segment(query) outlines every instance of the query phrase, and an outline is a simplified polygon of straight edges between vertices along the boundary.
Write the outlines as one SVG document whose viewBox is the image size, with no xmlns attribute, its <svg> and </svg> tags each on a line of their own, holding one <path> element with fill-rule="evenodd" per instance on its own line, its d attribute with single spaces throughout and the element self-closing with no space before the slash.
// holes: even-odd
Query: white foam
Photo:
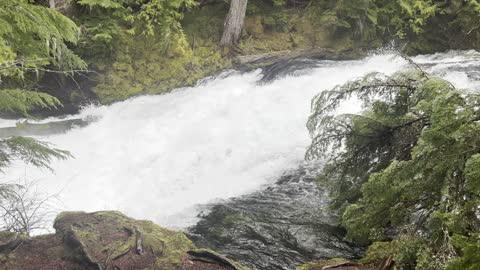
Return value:
<svg viewBox="0 0 480 270">
<path fill-rule="evenodd" d="M 351 61 L 331 63 L 302 74 L 279 79 L 270 84 L 258 85 L 259 71 L 243 74 L 233 73 L 223 78 L 208 80 L 195 87 L 177 90 L 165 95 L 139 97 L 109 106 L 84 108 L 80 116 L 94 115 L 100 116 L 100 120 L 84 128 L 76 129 L 65 134 L 41 138 L 71 152 L 76 158 L 68 160 L 52 162 L 55 174 L 29 167 L 27 177 L 38 180 L 51 193 L 59 193 L 64 210 L 77 210 L 90 211 L 110 209 L 119 210 L 136 218 L 151 219 L 162 225 L 177 228 L 193 224 L 196 214 L 195 205 L 244 194 L 272 181 L 284 171 L 294 167 L 303 160 L 305 151 L 310 141 L 305 124 L 310 112 L 311 98 L 320 91 L 373 71 L 392 73 L 404 68 L 405 60 L 388 55 L 376 55 L 361 61 Z M 25 171 L 24 165 L 16 165 L 8 170 L 5 179 L 22 178 Z M 358 105 L 353 102 L 344 106 L 342 110 L 352 112 L 358 110 Z"/>
</svg>

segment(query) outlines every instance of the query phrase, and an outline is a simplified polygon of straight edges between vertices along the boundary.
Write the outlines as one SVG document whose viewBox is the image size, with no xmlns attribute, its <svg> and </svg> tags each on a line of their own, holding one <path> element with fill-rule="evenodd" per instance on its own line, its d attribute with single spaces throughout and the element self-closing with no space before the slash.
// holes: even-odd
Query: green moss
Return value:
<svg viewBox="0 0 480 270">
<path fill-rule="evenodd" d="M 5 245 L 17 239 L 19 235 L 17 233 L 8 231 L 1 231 L 0 234 L 0 245 Z"/>
<path fill-rule="evenodd" d="M 146 249 L 149 249 L 153 251 L 157 257 L 156 266 L 160 269 L 170 269 L 181 263 L 181 257 L 190 250 L 194 249 L 195 247 L 191 241 L 181 232 L 177 232 L 162 228 L 149 221 L 137 221 L 136 224 L 142 233 L 143 242 Z"/>
<path fill-rule="evenodd" d="M 229 6 L 221 1 L 204 7 L 195 9 L 185 14 L 182 25 L 186 38 L 186 43 L 170 44 L 167 50 L 163 50 L 164 39 L 159 40 L 153 36 L 144 36 L 132 35 L 122 31 L 116 32 L 115 50 L 110 57 L 113 61 L 109 63 L 102 61 L 95 62 L 95 66 L 102 74 L 97 79 L 99 83 L 93 89 L 101 104 L 107 104 L 134 96 L 145 94 L 158 94 L 165 93 L 175 88 L 194 85 L 201 78 L 216 73 L 223 69 L 233 67 L 232 59 L 222 54 L 222 50 L 218 45 L 223 29 L 223 22 Z M 235 52 L 244 55 L 288 51 L 321 47 L 342 50 L 352 48 L 354 44 L 348 35 L 335 36 L 333 24 L 334 17 L 331 13 L 310 9 L 306 12 L 299 9 L 287 9 L 280 6 L 271 7 L 269 3 L 249 3 L 247 16 L 245 20 L 244 35 Z"/>
<path fill-rule="evenodd" d="M 331 258 L 333 259 L 319 261 L 311 262 L 303 265 L 296 268 L 296 270 L 309 270 L 314 268 L 319 268 L 325 266 L 339 263 L 348 261 L 346 259 L 338 258 Z"/>
<path fill-rule="evenodd" d="M 220 1 L 187 12 L 181 22 L 185 39 L 179 39 L 165 47 L 163 38 L 153 36 L 133 35 L 122 29 L 109 26 L 114 34 L 106 51 L 103 45 L 97 40 L 95 44 L 99 46 L 92 49 L 105 51 L 102 57 L 96 58 L 87 50 L 85 54 L 89 61 L 100 74 L 96 79 L 98 83 L 92 90 L 102 104 L 108 104 L 134 96 L 146 94 L 158 94 L 165 93 L 175 88 L 190 86 L 200 79 L 233 66 L 230 51 L 221 49 L 218 44 L 223 30 L 223 24 L 229 5 Z M 299 9 L 285 8 L 283 4 L 274 5 L 264 2 L 249 2 L 243 37 L 233 54 L 248 55 L 316 48 L 332 48 L 338 50 L 351 49 L 354 45 L 350 34 L 339 35 L 335 30 L 338 23 L 334 13 L 318 8 Z M 88 17 L 83 20 L 91 23 Z M 99 24 L 98 17 L 94 23 Z"/>
<path fill-rule="evenodd" d="M 155 36 L 133 35 L 124 29 L 114 25 L 107 19 L 103 22 L 101 17 L 90 18 L 87 14 L 79 20 L 90 26 L 91 31 L 109 32 L 108 46 L 98 40 L 85 41 L 94 47 L 83 50 L 83 55 L 92 66 L 100 75 L 96 78 L 97 84 L 92 90 L 97 96 L 100 103 L 108 104 L 142 94 L 161 94 L 176 88 L 194 85 L 198 80 L 233 66 L 232 60 L 228 55 L 232 53 L 221 49 L 218 44 L 223 30 L 223 25 L 229 4 L 219 1 L 187 12 L 181 22 L 185 39 L 172 38 L 168 47 L 164 47 L 165 41 L 161 35 Z M 261 2 L 255 3 L 248 4 L 248 13 L 245 20 L 244 35 L 238 47 L 234 49 L 235 54 L 248 55 L 269 52 L 275 52 L 324 47 L 347 49 L 353 46 L 349 38 L 333 37 L 331 27 L 332 14 L 314 9 L 306 13 L 302 10 L 285 8 L 280 4 L 273 7 L 269 3 Z M 96 26 L 104 24 L 107 30 Z M 75 94 L 71 99 L 79 99 Z"/>
<path fill-rule="evenodd" d="M 400 238 L 390 242 L 375 242 L 369 246 L 365 255 L 359 262 L 360 263 L 366 265 L 373 264 L 377 264 L 382 261 L 387 257 L 391 255 L 394 259 L 398 266 L 404 267 L 407 269 L 409 269 L 418 263 L 419 256 L 427 251 L 427 247 L 424 241 L 418 238 L 410 236 L 404 236 L 399 237 Z"/>
<path fill-rule="evenodd" d="M 155 37 L 133 36 L 126 34 L 120 35 L 118 48 L 114 62 L 105 68 L 104 73 L 98 78 L 99 83 L 93 90 L 102 104 L 107 104 L 141 94 L 158 94 L 167 92 L 175 88 L 193 85 L 197 80 L 231 66 L 229 59 L 223 58 L 217 44 L 211 40 L 203 40 L 202 36 L 210 33 L 197 32 L 195 27 L 202 24 L 206 17 L 198 15 L 197 21 L 188 16 L 188 23 L 185 27 L 185 31 L 189 44 L 171 44 L 167 52 L 159 45 L 164 42 Z"/>
<path fill-rule="evenodd" d="M 167 92 L 175 88 L 193 85 L 197 80 L 231 66 L 230 60 L 222 57 L 220 49 L 217 44 L 223 27 L 223 21 L 227 8 L 225 4 L 215 4 L 206 8 L 196 9 L 186 14 L 182 23 L 182 27 L 186 39 L 176 38 L 170 40 L 168 46 L 164 46 L 166 40 L 160 36 L 133 35 L 124 30 L 116 29 L 113 42 L 116 50 L 109 50 L 108 56 L 96 60 L 94 55 L 90 62 L 100 74 L 96 79 L 98 83 L 92 90 L 102 104 L 107 104 L 134 96 L 145 94 L 159 94 Z"/>
<path fill-rule="evenodd" d="M 354 44 L 352 36 L 349 31 L 339 31 L 339 23 L 338 18 L 334 10 L 322 8 L 318 8 L 314 6 L 306 10 L 298 9 L 276 8 L 268 8 L 258 4 L 249 15 L 245 18 L 245 29 L 246 37 L 239 43 L 243 54 L 254 54 L 277 51 L 289 51 L 297 49 L 329 48 L 337 50 L 345 50 L 354 48 L 358 44 Z"/>
<path fill-rule="evenodd" d="M 377 263 L 381 261 L 387 257 L 388 256 L 393 254 L 394 250 L 393 246 L 391 242 L 376 242 L 369 246 L 365 255 L 359 262 L 359 263 L 364 264 Z"/>
<path fill-rule="evenodd" d="M 99 212 L 88 214 L 81 212 L 65 212 L 60 214 L 56 219 L 55 228 L 64 235 L 72 232 L 76 239 L 80 240 L 85 247 L 87 252 L 92 258 L 97 259 L 104 254 L 108 254 L 110 258 L 114 258 L 131 250 L 136 248 L 137 229 L 140 231 L 143 242 L 143 249 L 152 253 L 156 258 L 155 267 L 159 269 L 176 269 L 189 250 L 195 249 L 194 245 L 183 233 L 170 230 L 161 227 L 149 221 L 141 221 L 132 219 L 119 212 Z M 129 236 L 125 240 L 125 233 Z"/>
</svg>

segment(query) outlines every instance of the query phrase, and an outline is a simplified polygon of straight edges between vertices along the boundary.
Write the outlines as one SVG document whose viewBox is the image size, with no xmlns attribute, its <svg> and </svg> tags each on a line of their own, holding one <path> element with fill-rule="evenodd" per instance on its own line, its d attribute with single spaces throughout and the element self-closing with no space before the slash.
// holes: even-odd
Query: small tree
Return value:
<svg viewBox="0 0 480 270">
<path fill-rule="evenodd" d="M 26 181 L 20 185 L 21 184 L 0 184 L 0 229 L 3 231 L 11 231 L 29 236 L 37 230 L 43 230 L 48 227 L 48 223 L 53 213 L 50 203 L 53 198 L 52 196 L 48 196 L 38 191 L 35 183 Z"/>
</svg>

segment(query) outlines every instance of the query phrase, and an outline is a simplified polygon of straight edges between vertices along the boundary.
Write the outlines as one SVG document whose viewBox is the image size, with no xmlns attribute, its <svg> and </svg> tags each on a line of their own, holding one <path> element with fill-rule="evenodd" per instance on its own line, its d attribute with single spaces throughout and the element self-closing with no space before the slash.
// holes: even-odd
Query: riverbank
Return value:
<svg viewBox="0 0 480 270">
<path fill-rule="evenodd" d="M 173 270 L 177 269 L 188 270 L 249 270 L 244 267 L 211 250 L 199 249 L 182 233 L 162 228 L 149 221 L 134 220 L 118 212 L 97 212 L 93 213 L 75 212 L 66 212 L 58 215 L 55 221 L 55 234 L 44 235 L 31 237 L 10 232 L 0 232 L 0 269 L 17 270 L 49 270 L 56 269 L 69 270 L 80 269 L 84 270 L 115 269 L 152 269 Z"/>
<path fill-rule="evenodd" d="M 200 79 L 217 74 L 228 69 L 248 69 L 272 66 L 281 59 L 286 60 L 294 58 L 313 58 L 329 60 L 347 60 L 358 59 L 365 55 L 367 51 L 391 45 L 393 40 L 398 40 L 396 47 L 411 55 L 439 52 L 449 49 L 480 48 L 477 39 L 473 37 L 477 32 L 472 30 L 468 44 L 444 40 L 440 41 L 435 37 L 440 33 L 428 23 L 424 26 L 428 31 L 399 38 L 391 34 L 381 33 L 373 14 L 369 14 L 368 18 L 361 17 L 368 13 L 345 4 L 334 5 L 301 1 L 291 3 L 280 1 L 274 5 L 262 1 L 249 3 L 241 39 L 237 45 L 231 48 L 221 48 L 219 44 L 224 22 L 229 6 L 225 1 L 199 1 L 195 7 L 183 10 L 179 26 L 181 28 L 171 43 L 165 44 L 164 36 L 133 34 L 124 28 L 125 21 L 97 6 L 87 13 L 85 7 L 72 3 L 69 8 L 59 9 L 75 21 L 82 31 L 81 45 L 72 49 L 86 61 L 89 67 L 89 72 L 79 73 L 72 78 L 56 74 L 46 74 L 39 84 L 40 90 L 58 97 L 65 106 L 57 111 L 42 110 L 36 113 L 47 115 L 75 114 L 81 106 L 91 103 L 110 104 L 135 96 L 167 93 L 173 89 L 192 86 Z M 440 15 L 432 19 L 435 25 L 451 21 L 447 15 Z M 457 9 L 461 7 L 451 7 L 451 12 Z M 102 24 L 105 28 L 97 28 Z"/>
<path fill-rule="evenodd" d="M 196 222 L 196 206 L 213 200 L 235 198 L 218 204 L 200 225 L 213 230 L 206 242 L 227 239 L 230 246 L 220 243 L 216 249 L 227 255 L 226 249 L 241 251 L 243 246 L 256 248 L 254 256 L 266 249 L 262 256 L 275 256 L 290 266 L 325 257 L 339 257 L 351 248 L 342 241 L 343 234 L 328 217 L 324 221 L 322 202 L 324 198 L 312 181 L 296 181 L 294 176 L 283 181 L 284 186 L 271 186 L 264 190 L 266 184 L 274 182 L 289 168 L 296 167 L 303 159 L 309 140 L 305 127 L 311 99 L 320 91 L 370 72 L 381 71 L 389 74 L 406 68 L 406 60 L 394 55 L 375 55 L 359 61 L 291 61 L 294 72 L 268 83 L 259 83 L 263 76 L 258 71 L 245 73 L 235 72 L 203 83 L 194 88 L 180 90 L 164 95 L 140 97 L 108 106 L 92 107 L 83 111 L 81 116 L 98 116 L 97 120 L 81 128 L 70 129 L 72 122 L 63 122 L 49 126 L 62 133 L 42 138 L 61 148 L 70 150 L 76 159 L 52 163 L 55 174 L 29 168 L 29 177 L 42 180 L 49 193 L 55 194 L 63 187 L 60 199 L 67 209 L 86 209 L 93 211 L 108 208 L 119 209 L 133 215 L 152 220 L 164 226 L 185 228 L 185 223 Z M 478 78 L 479 54 L 472 51 L 418 56 L 415 61 L 429 73 L 449 79 L 458 88 L 480 89 Z M 282 243 L 272 243 L 276 250 L 286 250 L 287 257 L 263 247 L 261 242 L 282 239 Z M 12 179 L 21 178 L 25 171 L 20 165 L 6 172 Z M 42 127 L 25 124 L 26 132 L 37 131 Z M 230 253 L 240 257 L 253 256 L 248 251 Z M 272 263 L 269 259 L 259 260 L 248 258 L 251 262 Z M 278 224 L 284 214 L 288 224 Z M 93 195 L 96 200 L 84 200 Z M 334 251 L 325 256 L 324 250 Z M 302 65 L 307 69 L 295 69 Z M 284 209 L 280 213 L 272 209 Z"/>
</svg>

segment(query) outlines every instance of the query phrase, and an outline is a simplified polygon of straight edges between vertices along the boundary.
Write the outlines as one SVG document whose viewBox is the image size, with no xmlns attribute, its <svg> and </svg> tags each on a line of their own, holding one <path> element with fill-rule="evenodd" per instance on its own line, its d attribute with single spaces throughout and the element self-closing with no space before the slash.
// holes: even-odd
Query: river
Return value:
<svg viewBox="0 0 480 270">
<path fill-rule="evenodd" d="M 282 190 L 281 185 L 292 181 L 277 181 L 287 175 L 309 166 L 304 163 L 304 155 L 310 139 L 305 125 L 310 112 L 310 101 L 319 92 L 374 71 L 390 74 L 410 67 L 405 60 L 392 54 L 374 54 L 359 61 L 309 61 L 305 68 L 296 69 L 268 82 L 260 82 L 263 75 L 261 70 L 247 72 L 227 71 L 218 76 L 204 79 L 194 87 L 178 89 L 167 94 L 134 98 L 108 106 L 92 106 L 84 108 L 80 114 L 61 119 L 88 118 L 96 120 L 86 126 L 74 128 L 64 133 L 37 137 L 71 153 L 75 158 L 51 163 L 54 173 L 15 163 L 2 177 L 2 181 L 34 180 L 42 192 L 57 194 L 56 210 L 80 210 L 84 211 L 119 210 L 135 218 L 148 219 L 166 227 L 185 230 L 200 221 L 204 223 L 210 210 L 219 205 L 231 205 L 234 200 L 248 201 L 266 190 Z M 480 91 L 480 53 L 472 51 L 419 56 L 412 59 L 428 72 L 448 79 L 457 87 Z M 343 250 L 351 255 L 357 251 L 338 241 L 338 249 L 328 249 L 324 256 Z M 359 110 L 358 104 L 353 100 L 342 105 L 341 112 L 354 112 Z M 327 196 L 316 189 L 311 176 L 305 182 L 315 196 Z M 324 207 L 328 199 L 313 200 L 308 208 Z M 323 211 L 314 217 L 326 217 L 322 224 L 333 225 L 330 216 Z M 0 120 L 0 127 L 15 126 L 15 120 Z M 308 249 L 315 249 L 320 242 L 312 240 Z M 57 121 L 60 119 L 50 118 L 38 123 Z M 298 260 L 293 258 L 287 265 L 294 265 Z M 297 190 L 307 192 L 304 185 Z M 275 198 L 270 191 L 268 199 Z M 198 213 L 203 213 L 203 219 L 199 218 Z M 301 205 L 302 197 L 296 204 Z M 313 257 L 322 257 L 321 253 Z"/>
</svg>

